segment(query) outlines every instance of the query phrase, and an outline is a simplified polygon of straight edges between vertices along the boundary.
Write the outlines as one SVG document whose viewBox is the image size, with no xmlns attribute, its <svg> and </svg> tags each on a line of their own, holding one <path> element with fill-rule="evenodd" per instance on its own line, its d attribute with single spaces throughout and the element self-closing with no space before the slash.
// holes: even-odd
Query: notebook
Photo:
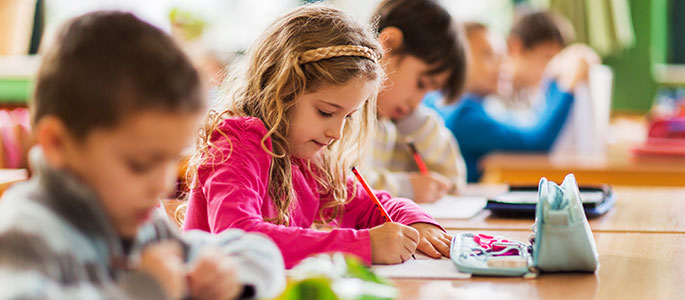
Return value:
<svg viewBox="0 0 685 300">
<path fill-rule="evenodd" d="M 373 265 L 372 270 L 378 275 L 389 278 L 405 278 L 428 279 L 467 279 L 471 277 L 471 275 L 467 273 L 463 273 L 458 271 L 455 264 L 448 258 L 443 257 L 442 259 L 433 259 L 424 255 L 416 254 L 417 259 L 412 259 L 408 260 L 403 263 L 394 265 Z"/>
<path fill-rule="evenodd" d="M 427 213 L 437 219 L 468 219 L 479 213 L 485 206 L 487 201 L 486 197 L 470 196 L 453 196 L 449 195 L 444 197 L 436 202 L 428 204 L 419 204 Z"/>
<path fill-rule="evenodd" d="M 510 186 L 509 191 L 488 200 L 485 208 L 490 210 L 493 213 L 499 216 L 510 217 L 534 217 L 537 201 L 538 203 L 537 187 L 533 186 Z M 614 206 L 616 199 L 610 186 L 606 185 L 598 186 L 583 186 L 579 187 L 581 200 L 587 218 L 594 218 L 602 215 Z"/>
</svg>

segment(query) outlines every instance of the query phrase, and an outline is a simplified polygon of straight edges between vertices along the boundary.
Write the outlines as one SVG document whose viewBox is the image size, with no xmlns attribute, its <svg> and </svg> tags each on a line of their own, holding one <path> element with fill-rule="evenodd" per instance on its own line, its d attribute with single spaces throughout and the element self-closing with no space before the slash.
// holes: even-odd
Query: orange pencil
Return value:
<svg viewBox="0 0 685 300">
<path fill-rule="evenodd" d="M 357 167 L 352 167 L 352 170 L 355 175 L 366 191 L 382 215 L 386 220 L 388 222 L 393 222 L 391 218 L 376 196 L 372 191 L 365 180 L 361 175 L 356 168 Z M 416 258 L 413 253 L 411 258 L 416 259 Z"/>
<path fill-rule="evenodd" d="M 423 160 L 419 154 L 413 142 L 409 142 L 408 144 L 410 148 L 413 155 L 413 157 L 422 175 L 428 175 L 429 173 L 428 169 L 425 164 Z"/>
</svg>

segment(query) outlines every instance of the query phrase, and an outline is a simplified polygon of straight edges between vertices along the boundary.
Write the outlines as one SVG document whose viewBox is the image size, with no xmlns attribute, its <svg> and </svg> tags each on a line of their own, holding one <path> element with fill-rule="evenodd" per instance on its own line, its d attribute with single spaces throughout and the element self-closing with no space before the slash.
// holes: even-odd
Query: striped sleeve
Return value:
<svg viewBox="0 0 685 300">
<path fill-rule="evenodd" d="M 364 176 L 370 186 L 377 190 L 384 190 L 396 197 L 413 198 L 413 191 L 408 172 L 394 172 L 392 165 L 398 161 L 398 157 L 395 148 L 397 141 L 397 130 L 395 125 L 389 120 L 379 120 L 377 124 L 373 147 L 370 155 L 361 169 Z"/>
<path fill-rule="evenodd" d="M 16 229 L 8 229 L 0 233 L 0 282 L 11 283 L 0 290 L 0 299 L 166 299 L 161 287 L 153 278 L 142 272 L 130 272 L 114 282 L 101 278 L 94 277 L 87 266 L 82 263 L 69 251 L 58 251 L 52 248 L 40 235 Z"/>
<path fill-rule="evenodd" d="M 408 153 L 407 147 L 398 141 L 412 141 L 421 155 L 428 169 L 449 178 L 453 184 L 453 188 L 449 193 L 453 194 L 466 186 L 466 168 L 456 140 L 450 131 L 445 126 L 443 122 L 437 114 L 425 107 L 421 106 L 415 110 L 413 114 L 397 122 L 398 140 L 396 147 L 396 152 L 401 152 Z M 412 159 L 410 155 L 406 154 L 407 159 Z"/>
<path fill-rule="evenodd" d="M 254 289 L 256 298 L 270 298 L 275 297 L 285 288 L 285 267 L 283 258 L 279 249 L 274 242 L 267 237 L 257 233 L 247 233 L 238 229 L 227 229 L 217 235 L 212 234 L 199 230 L 191 230 L 184 233 L 182 239 L 191 246 L 188 257 L 191 262 L 203 247 L 210 245 L 217 247 L 225 254 L 231 257 L 237 269 L 241 283 Z"/>
<path fill-rule="evenodd" d="M 179 241 L 183 244 L 186 255 L 186 261 L 190 263 L 196 259 L 204 247 L 216 247 L 223 253 L 231 258 L 237 270 L 240 282 L 244 285 L 253 288 L 257 298 L 269 298 L 277 296 L 285 286 L 285 267 L 281 253 L 277 246 L 267 237 L 257 233 L 247 233 L 238 229 L 227 229 L 218 234 L 212 234 L 199 230 L 193 230 L 187 231 L 182 234 L 166 220 L 162 217 L 161 213 L 157 213 L 152 221 L 139 231 L 139 243 L 144 245 L 166 239 L 174 239 Z"/>
</svg>

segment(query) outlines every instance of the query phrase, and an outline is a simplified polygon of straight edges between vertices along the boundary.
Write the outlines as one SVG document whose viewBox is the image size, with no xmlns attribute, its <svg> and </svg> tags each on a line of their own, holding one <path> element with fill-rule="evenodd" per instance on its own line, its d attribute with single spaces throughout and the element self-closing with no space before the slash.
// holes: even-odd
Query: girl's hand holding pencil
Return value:
<svg viewBox="0 0 685 300">
<path fill-rule="evenodd" d="M 415 259 L 413 254 L 417 249 L 429 256 L 436 259 L 444 256 L 449 257 L 450 247 L 452 237 L 447 234 L 439 227 L 428 223 L 416 223 L 409 226 L 393 223 L 392 219 L 356 168 L 354 166 L 352 170 L 355 175 L 379 210 L 386 220 L 385 224 L 375 227 L 369 230 L 371 242 L 371 249 L 372 263 L 381 264 L 394 264 L 403 262 L 411 257 Z"/>
<path fill-rule="evenodd" d="M 369 230 L 371 246 L 371 256 L 373 264 L 398 264 L 410 259 L 417 248 L 420 236 L 418 231 L 412 227 L 397 223 L 387 222 Z"/>
<path fill-rule="evenodd" d="M 417 247 L 419 240 L 418 232 L 408 226 L 400 224 L 394 222 L 362 176 L 355 167 L 351 167 L 353 172 L 366 191 L 369 196 L 387 222 L 382 225 L 370 229 L 371 249 L 372 262 L 382 264 L 391 264 L 400 263 L 406 260 L 410 257 L 416 259 L 414 253 Z"/>
</svg>

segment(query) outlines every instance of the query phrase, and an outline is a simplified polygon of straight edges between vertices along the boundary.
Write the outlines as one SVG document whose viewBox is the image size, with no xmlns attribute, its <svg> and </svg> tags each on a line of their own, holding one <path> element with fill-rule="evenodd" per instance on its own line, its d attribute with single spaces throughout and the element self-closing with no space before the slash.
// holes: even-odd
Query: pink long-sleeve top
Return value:
<svg viewBox="0 0 685 300">
<path fill-rule="evenodd" d="M 320 231 L 312 228 L 313 222 L 319 218 L 319 208 L 327 200 L 318 193 L 318 186 L 312 174 L 301 160 L 292 160 L 292 178 L 296 199 L 291 205 L 291 212 L 288 226 L 270 223 L 264 219 L 276 216 L 276 209 L 268 192 L 271 157 L 259 144 L 268 131 L 260 119 L 248 117 L 239 117 L 225 119 L 218 128 L 231 140 L 232 148 L 226 138 L 216 130 L 211 139 L 216 146 L 213 151 L 215 161 L 199 167 L 196 184 L 191 193 L 183 230 L 199 229 L 217 234 L 228 228 L 238 228 L 246 231 L 263 233 L 273 239 L 282 252 L 287 269 L 312 254 L 336 251 L 354 254 L 363 259 L 367 264 L 371 263 L 369 228 L 382 224 L 385 220 L 361 185 L 357 182 L 356 193 L 349 203 L 345 205 L 342 217 L 330 224 L 336 228 L 330 231 Z M 375 192 L 377 196 L 395 222 L 407 225 L 420 222 L 438 225 L 433 218 L 409 199 L 393 198 L 386 192 Z M 348 191 L 352 193 L 355 183 L 351 178 L 348 182 Z M 271 149 L 270 138 L 266 144 Z"/>
</svg>

